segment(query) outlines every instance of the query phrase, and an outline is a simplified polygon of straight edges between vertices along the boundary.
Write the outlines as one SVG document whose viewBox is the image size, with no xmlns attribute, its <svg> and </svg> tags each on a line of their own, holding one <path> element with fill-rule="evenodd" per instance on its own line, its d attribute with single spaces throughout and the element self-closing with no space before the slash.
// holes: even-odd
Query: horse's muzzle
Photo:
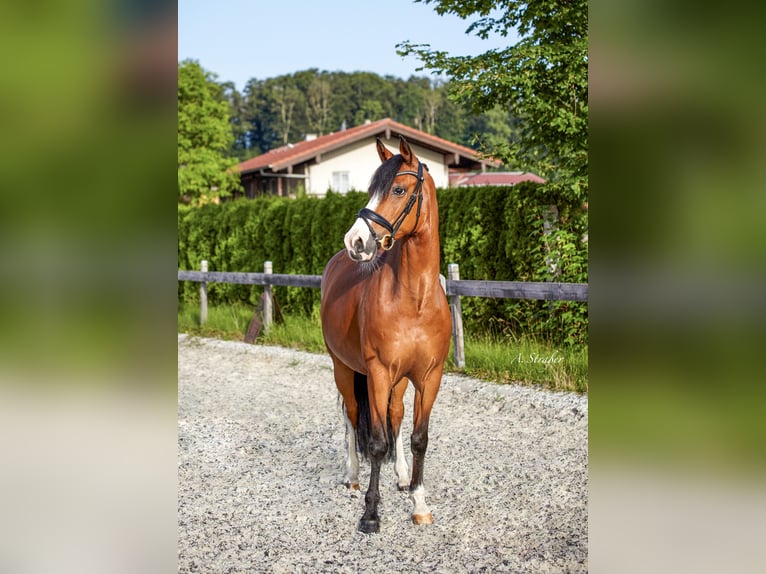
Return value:
<svg viewBox="0 0 766 574">
<path fill-rule="evenodd" d="M 358 262 L 364 262 L 369 261 L 375 256 L 376 252 L 376 247 L 374 244 L 372 250 L 366 249 L 361 240 L 357 240 L 354 249 L 347 249 L 347 254 L 353 261 Z"/>
<path fill-rule="evenodd" d="M 357 225 L 362 222 L 359 219 L 347 234 L 344 241 L 348 255 L 354 262 L 367 262 L 372 260 L 375 256 L 377 252 L 377 243 L 363 224 Z"/>
</svg>

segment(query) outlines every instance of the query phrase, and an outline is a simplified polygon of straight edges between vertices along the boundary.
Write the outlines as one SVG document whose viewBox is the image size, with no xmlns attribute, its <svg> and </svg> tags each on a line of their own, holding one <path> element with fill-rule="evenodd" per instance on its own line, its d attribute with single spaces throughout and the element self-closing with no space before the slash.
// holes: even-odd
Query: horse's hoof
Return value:
<svg viewBox="0 0 766 574">
<path fill-rule="evenodd" d="M 346 483 L 346 486 L 351 490 L 360 490 L 360 486 L 359 483 Z"/>
<path fill-rule="evenodd" d="M 412 517 L 413 523 L 417 525 L 432 524 L 433 522 L 432 514 L 430 512 L 423 514 L 414 514 Z"/>
<path fill-rule="evenodd" d="M 401 484 L 397 485 L 399 491 L 402 492 L 409 492 L 410 487 L 409 484 L 410 483 L 408 483 L 403 485 Z"/>
<path fill-rule="evenodd" d="M 366 534 L 379 532 L 379 520 L 375 520 L 361 519 L 359 525 L 359 531 Z"/>
</svg>

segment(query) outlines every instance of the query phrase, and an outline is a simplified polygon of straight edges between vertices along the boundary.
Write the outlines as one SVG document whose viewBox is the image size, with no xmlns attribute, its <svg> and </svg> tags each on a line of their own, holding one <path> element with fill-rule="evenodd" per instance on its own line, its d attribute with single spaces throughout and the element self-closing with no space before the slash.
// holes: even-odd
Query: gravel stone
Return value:
<svg viewBox="0 0 766 574">
<path fill-rule="evenodd" d="M 356 531 L 364 506 L 363 493 L 344 488 L 345 427 L 329 356 L 286 349 L 178 335 L 178 571 L 210 573 L 307 573 L 496 572 L 537 573 L 588 572 L 587 540 L 588 398 L 582 395 L 549 392 L 515 385 L 500 385 L 446 373 L 432 413 L 425 467 L 425 485 L 435 524 L 415 527 L 410 520 L 412 505 L 407 494 L 397 491 L 393 464 L 386 463 L 381 472 L 380 533 L 369 536 Z M 413 392 L 411 387 L 405 397 L 404 443 L 411 469 L 410 441 Z M 361 462 L 360 481 L 364 490 L 369 480 L 369 463 Z"/>
</svg>

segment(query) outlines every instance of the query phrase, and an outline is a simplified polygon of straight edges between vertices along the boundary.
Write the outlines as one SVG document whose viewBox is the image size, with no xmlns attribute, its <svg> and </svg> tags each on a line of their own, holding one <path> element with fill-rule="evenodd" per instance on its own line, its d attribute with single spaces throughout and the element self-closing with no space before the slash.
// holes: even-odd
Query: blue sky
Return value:
<svg viewBox="0 0 766 574">
<path fill-rule="evenodd" d="M 433 49 L 443 50 L 453 55 L 475 55 L 492 48 L 506 47 L 516 40 L 499 36 L 486 40 L 464 33 L 474 19 L 463 20 L 453 15 L 439 16 L 432 6 L 408 0 L 272 0 L 267 2 L 256 0 L 181 0 L 178 5 L 178 61 L 189 58 L 198 60 L 204 68 L 218 75 L 219 81 L 233 81 L 240 91 L 250 78 L 264 79 L 311 68 L 343 72 L 366 71 L 408 79 L 411 75 L 428 75 L 427 71 L 415 72 L 421 61 L 414 57 L 402 58 L 396 54 L 395 44 L 407 40 L 417 43 L 429 43 Z"/>
</svg>

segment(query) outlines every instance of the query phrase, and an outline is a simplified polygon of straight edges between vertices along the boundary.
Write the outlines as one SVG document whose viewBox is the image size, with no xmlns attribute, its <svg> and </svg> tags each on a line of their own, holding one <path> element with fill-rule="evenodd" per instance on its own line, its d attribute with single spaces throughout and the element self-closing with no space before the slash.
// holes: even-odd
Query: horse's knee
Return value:
<svg viewBox="0 0 766 574">
<path fill-rule="evenodd" d="M 386 436 L 378 436 L 376 432 L 371 439 L 369 445 L 369 454 L 370 458 L 377 460 L 383 459 L 388 452 L 389 445 Z"/>
<path fill-rule="evenodd" d="M 428 432 L 427 428 L 421 428 L 414 431 L 411 436 L 411 449 L 414 455 L 423 455 L 426 451 L 428 443 Z"/>
</svg>

